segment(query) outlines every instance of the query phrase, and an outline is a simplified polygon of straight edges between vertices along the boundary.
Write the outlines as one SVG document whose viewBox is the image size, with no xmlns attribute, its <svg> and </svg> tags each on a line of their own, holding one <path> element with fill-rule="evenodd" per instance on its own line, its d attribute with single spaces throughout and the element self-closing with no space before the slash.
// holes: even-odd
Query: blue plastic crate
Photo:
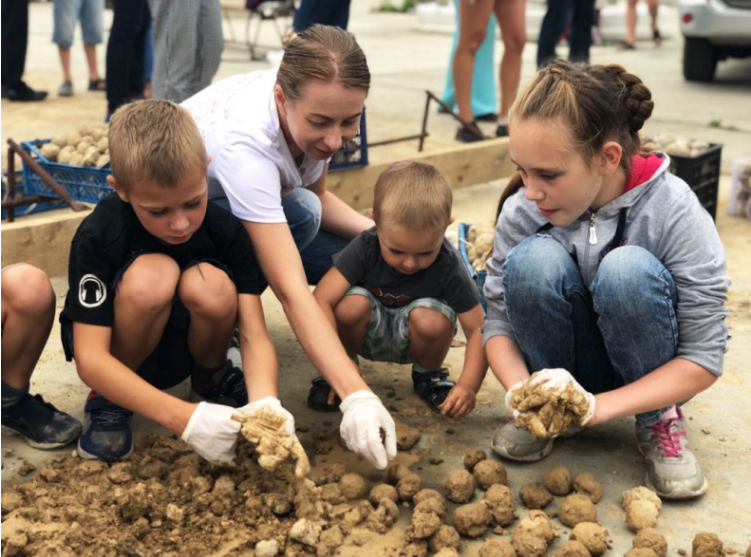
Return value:
<svg viewBox="0 0 751 557">
<path fill-rule="evenodd" d="M 63 208 L 67 206 L 63 200 L 52 200 L 29 204 L 19 205 L 14 208 L 14 217 L 17 218 L 36 213 L 49 210 Z M 23 187 L 21 172 L 17 172 L 16 187 L 16 192 L 23 196 L 27 194 Z M 6 178 L 4 174 L 0 194 L 4 201 L 6 192 Z M 2 208 L 0 219 L 5 220 L 7 217 L 7 208 Z"/>
<path fill-rule="evenodd" d="M 25 142 L 21 143 L 22 148 L 34 158 L 39 165 L 69 193 L 74 200 L 95 203 L 102 200 L 114 191 L 105 180 L 110 173 L 109 167 L 102 168 L 77 166 L 48 161 L 38 149 L 50 140 L 46 139 Z M 58 198 L 57 194 L 43 182 L 24 161 L 23 168 L 23 175 L 24 191 L 26 195 L 39 195 Z"/>
<path fill-rule="evenodd" d="M 359 133 L 349 142 L 341 147 L 332 157 L 329 167 L 329 172 L 333 172 L 353 168 L 368 166 L 368 152 L 365 108 L 361 115 L 360 128 Z"/>
<path fill-rule="evenodd" d="M 487 275 L 487 271 L 482 270 L 476 271 L 473 269 L 472 264 L 468 256 L 466 245 L 467 241 L 467 233 L 470 225 L 465 223 L 459 223 L 458 228 L 459 246 L 459 250 L 461 257 L 467 268 L 479 292 L 482 308 L 487 314 L 487 303 L 484 294 L 484 287 Z"/>
</svg>

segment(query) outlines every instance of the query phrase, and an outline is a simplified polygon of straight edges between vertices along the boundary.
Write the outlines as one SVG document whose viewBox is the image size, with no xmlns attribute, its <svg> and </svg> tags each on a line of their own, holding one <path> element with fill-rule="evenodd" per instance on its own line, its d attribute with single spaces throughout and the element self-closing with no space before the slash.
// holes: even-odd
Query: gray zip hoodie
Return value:
<svg viewBox="0 0 751 557">
<path fill-rule="evenodd" d="M 677 356 L 696 363 L 715 375 L 721 375 L 727 338 L 725 302 L 730 281 L 727 276 L 724 250 L 711 217 L 685 182 L 667 171 L 669 160 L 668 155 L 660 154 L 664 162 L 652 178 L 602 207 L 595 213 L 586 213 L 570 225 L 553 227 L 548 233 L 576 258 L 585 284 L 589 285 L 597 271 L 602 252 L 615 235 L 621 210 L 627 208 L 627 218 L 622 244 L 643 247 L 661 261 L 673 278 L 678 293 L 677 317 L 679 333 Z M 523 188 L 507 200 L 495 229 L 493 258 L 488 261 L 488 271 L 485 288 L 488 310 L 483 332 L 483 342 L 496 335 L 515 337 L 507 316 L 504 294 L 502 267 L 510 250 L 524 239 L 535 234 L 547 221 L 540 213 L 534 202 L 526 199 Z"/>
</svg>

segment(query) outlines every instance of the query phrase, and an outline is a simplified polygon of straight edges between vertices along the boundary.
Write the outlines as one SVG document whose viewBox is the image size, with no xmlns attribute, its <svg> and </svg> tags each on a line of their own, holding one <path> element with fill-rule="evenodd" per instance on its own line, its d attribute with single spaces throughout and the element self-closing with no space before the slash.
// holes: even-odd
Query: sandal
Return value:
<svg viewBox="0 0 751 557">
<path fill-rule="evenodd" d="M 425 401 L 433 412 L 440 413 L 440 407 L 447 397 L 450 391 L 456 384 L 454 381 L 448 380 L 449 374 L 447 368 L 440 368 L 439 370 L 423 372 L 412 371 L 412 378 L 414 391 Z"/>
<path fill-rule="evenodd" d="M 653 32 L 653 40 L 656 46 L 660 46 L 662 42 L 662 37 L 660 32 L 659 29 L 654 29 Z"/>
<path fill-rule="evenodd" d="M 307 403 L 309 408 L 322 412 L 334 412 L 338 411 L 341 403 L 341 398 L 337 395 L 335 396 L 333 404 L 328 404 L 328 398 L 331 391 L 331 387 L 323 377 L 319 376 L 312 380 L 312 385 L 310 389 Z"/>
<path fill-rule="evenodd" d="M 100 78 L 95 80 L 89 80 L 88 91 L 97 91 L 101 92 L 106 91 L 106 81 Z"/>
<path fill-rule="evenodd" d="M 468 143 L 485 140 L 486 138 L 479 127 L 476 120 L 468 123 L 464 122 L 457 130 L 455 138 L 458 141 Z"/>
</svg>

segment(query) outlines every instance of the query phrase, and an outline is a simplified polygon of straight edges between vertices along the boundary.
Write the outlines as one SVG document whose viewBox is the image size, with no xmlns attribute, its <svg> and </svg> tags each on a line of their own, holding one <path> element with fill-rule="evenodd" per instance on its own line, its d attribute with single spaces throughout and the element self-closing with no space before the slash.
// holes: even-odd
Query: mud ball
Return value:
<svg viewBox="0 0 751 557">
<path fill-rule="evenodd" d="M 458 550 L 461 546 L 461 540 L 458 532 L 454 527 L 447 525 L 441 525 L 433 536 L 429 539 L 429 547 L 432 552 L 437 552 L 445 548 L 452 548 Z"/>
<path fill-rule="evenodd" d="M 490 514 L 485 502 L 470 504 L 461 506 L 456 509 L 453 516 L 453 523 L 458 533 L 462 536 L 470 538 L 476 538 L 484 534 L 491 520 Z"/>
<path fill-rule="evenodd" d="M 571 489 L 571 475 L 568 469 L 562 466 L 556 466 L 549 469 L 543 476 L 543 486 L 552 494 L 558 496 L 564 496 L 570 493 Z"/>
<path fill-rule="evenodd" d="M 608 531 L 599 524 L 592 522 L 579 522 L 573 529 L 570 539 L 581 542 L 589 551 L 594 556 L 602 555 L 608 548 Z"/>
<path fill-rule="evenodd" d="M 342 476 L 339 482 L 342 494 L 349 500 L 355 500 L 363 498 L 367 491 L 367 484 L 363 477 L 358 474 L 352 473 L 347 473 Z"/>
<path fill-rule="evenodd" d="M 507 473 L 504 465 L 494 460 L 486 459 L 476 464 L 473 470 L 473 476 L 475 481 L 481 489 L 486 490 L 493 484 L 507 484 Z"/>
<path fill-rule="evenodd" d="M 563 547 L 555 557 L 592 557 L 589 551 L 581 542 L 573 540 L 569 540 Z"/>
<path fill-rule="evenodd" d="M 571 528 L 575 527 L 579 522 L 595 522 L 597 518 L 597 511 L 594 505 L 587 496 L 580 494 L 572 494 L 563 499 L 559 508 L 558 517 L 562 524 Z"/>
<path fill-rule="evenodd" d="M 511 491 L 506 485 L 495 484 L 486 491 L 484 498 L 488 505 L 493 523 L 498 526 L 504 527 L 514 521 L 517 517 Z"/>
<path fill-rule="evenodd" d="M 552 502 L 554 498 L 552 494 L 541 483 L 535 482 L 536 483 L 525 484 L 520 490 L 519 495 L 525 507 L 529 509 L 542 509 Z"/>
<path fill-rule="evenodd" d="M 517 529 L 521 529 L 543 539 L 549 544 L 557 535 L 557 531 L 547 514 L 543 511 L 539 510 L 532 510 L 520 523 Z"/>
<path fill-rule="evenodd" d="M 656 557 L 656 553 L 652 549 L 648 548 L 632 548 L 626 552 L 624 557 Z"/>
<path fill-rule="evenodd" d="M 412 501 L 415 495 L 420 491 L 421 485 L 421 477 L 415 473 L 411 472 L 396 483 L 396 490 L 401 501 Z"/>
<path fill-rule="evenodd" d="M 525 529 L 517 528 L 514 532 L 512 544 L 516 552 L 519 557 L 542 557 L 546 556 L 547 546 L 546 540 Z"/>
<path fill-rule="evenodd" d="M 587 495 L 594 504 L 598 503 L 602 498 L 603 494 L 603 490 L 601 485 L 591 473 L 584 473 L 576 475 L 573 482 L 575 492 Z"/>
<path fill-rule="evenodd" d="M 656 530 L 650 527 L 640 530 L 635 537 L 632 544 L 634 548 L 649 548 L 656 552 L 658 557 L 666 557 L 667 551 L 667 543 L 664 537 Z"/>
<path fill-rule="evenodd" d="M 447 497 L 453 502 L 458 503 L 466 503 L 472 498 L 475 488 L 475 482 L 472 474 L 465 470 L 453 470 L 449 475 L 445 485 Z"/>
<path fill-rule="evenodd" d="M 371 489 L 368 500 L 375 506 L 377 506 L 380 500 L 385 498 L 391 499 L 395 503 L 399 501 L 398 491 L 393 486 L 386 484 L 377 484 Z"/>
<path fill-rule="evenodd" d="M 516 557 L 516 552 L 512 544 L 505 540 L 490 539 L 485 541 L 485 542 L 479 551 L 479 557 Z"/>
<path fill-rule="evenodd" d="M 475 466 L 480 462 L 487 459 L 486 453 L 481 450 L 477 449 L 475 450 L 471 450 L 466 453 L 463 462 L 465 467 L 468 471 L 473 472 Z"/>
<path fill-rule="evenodd" d="M 707 532 L 701 532 L 694 537 L 692 545 L 692 557 L 722 557 L 724 554 L 722 542 L 716 534 Z"/>
</svg>

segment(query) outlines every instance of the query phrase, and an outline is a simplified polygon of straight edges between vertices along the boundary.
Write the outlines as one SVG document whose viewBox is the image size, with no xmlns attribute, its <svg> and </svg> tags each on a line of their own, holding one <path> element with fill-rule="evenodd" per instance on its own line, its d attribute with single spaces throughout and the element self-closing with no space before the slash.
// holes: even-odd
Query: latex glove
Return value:
<svg viewBox="0 0 751 557">
<path fill-rule="evenodd" d="M 252 416 L 264 408 L 284 418 L 285 428 L 291 437 L 296 438 L 295 425 L 294 417 L 282 406 L 280 400 L 272 396 L 268 396 L 239 408 L 234 409 L 234 414 L 244 414 Z"/>
<path fill-rule="evenodd" d="M 545 383 L 545 389 L 560 392 L 564 392 L 570 383 L 573 388 L 582 394 L 587 401 L 589 406 L 588 412 L 581 420 L 580 425 L 585 425 L 591 420 L 594 415 L 596 407 L 596 401 L 594 395 L 584 389 L 572 375 L 566 370 L 562 368 L 557 368 L 553 369 L 544 369 L 539 371 L 534 374 L 530 384 L 536 384 Z"/>
<path fill-rule="evenodd" d="M 512 412 L 514 418 L 518 418 L 520 412 L 512 407 L 511 402 L 513 396 L 517 390 L 526 382 L 524 380 L 518 382 L 511 387 L 507 392 L 505 396 L 505 404 L 506 408 Z"/>
<path fill-rule="evenodd" d="M 386 468 L 389 460 L 397 455 L 395 422 L 378 397 L 370 391 L 360 390 L 351 394 L 344 399 L 340 406 L 343 416 L 340 427 L 340 434 L 347 448 L 363 456 L 377 468 L 382 470 Z M 385 449 L 381 437 L 381 430 L 385 430 Z"/>
<path fill-rule="evenodd" d="M 231 462 L 235 456 L 235 447 L 238 439 L 238 435 L 241 425 L 231 418 L 235 409 L 227 406 L 204 402 L 200 402 L 191 416 L 187 426 L 180 438 L 192 447 L 197 453 L 210 462 Z"/>
</svg>

